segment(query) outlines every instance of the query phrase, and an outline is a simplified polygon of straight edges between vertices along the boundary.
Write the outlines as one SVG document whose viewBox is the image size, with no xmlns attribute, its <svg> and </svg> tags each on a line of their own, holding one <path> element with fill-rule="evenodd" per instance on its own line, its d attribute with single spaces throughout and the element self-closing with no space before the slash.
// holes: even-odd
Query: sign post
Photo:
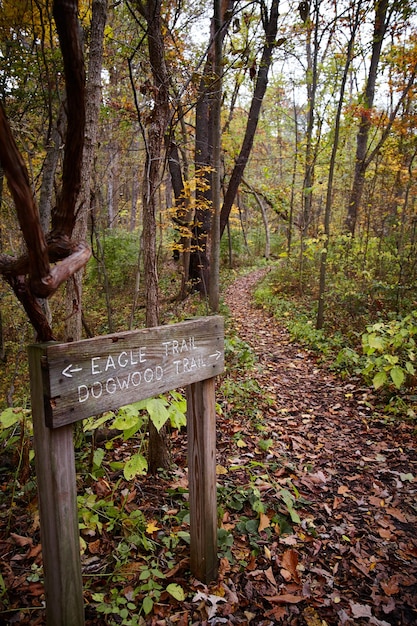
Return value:
<svg viewBox="0 0 417 626">
<path fill-rule="evenodd" d="M 215 457 L 215 377 L 224 370 L 224 333 L 223 320 L 219 315 L 186 321 L 176 324 L 104 336 L 67 344 L 49 343 L 29 346 L 29 356 L 36 464 L 40 507 L 42 549 L 44 565 L 48 626 L 84 626 L 83 603 L 72 425 L 76 421 L 181 387 L 186 386 L 190 501 L 190 556 L 192 573 L 205 583 L 217 578 L 217 511 Z"/>
<path fill-rule="evenodd" d="M 43 386 L 43 375 L 42 360 L 43 348 L 40 344 L 29 347 L 29 358 L 36 473 L 37 477 L 41 528 L 41 538 L 46 600 L 47 604 L 47 626 L 84 626 L 83 588 L 81 570 L 79 529 L 76 496 L 76 482 L 73 437 L 73 427 L 69 425 L 56 429 L 51 429 L 46 426 Z"/>
</svg>

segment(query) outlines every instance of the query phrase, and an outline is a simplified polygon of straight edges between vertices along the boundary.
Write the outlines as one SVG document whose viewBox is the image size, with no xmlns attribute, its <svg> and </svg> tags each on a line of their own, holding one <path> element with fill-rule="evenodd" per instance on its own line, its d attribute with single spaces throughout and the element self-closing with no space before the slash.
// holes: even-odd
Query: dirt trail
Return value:
<svg viewBox="0 0 417 626">
<path fill-rule="evenodd" d="M 312 534 L 304 536 L 299 532 L 293 547 L 299 560 L 298 569 L 301 573 L 298 591 L 309 598 L 310 618 L 305 608 L 302 621 L 297 621 L 298 606 L 291 607 L 283 623 L 316 625 L 318 616 L 329 624 L 392 624 L 405 625 L 417 623 L 417 588 L 416 485 L 417 465 L 416 440 L 413 427 L 407 424 L 387 425 L 381 420 L 371 419 L 370 390 L 340 380 L 317 366 L 315 359 L 289 341 L 288 334 L 264 311 L 252 305 L 252 289 L 267 271 L 262 269 L 236 280 L 226 293 L 225 302 L 229 306 L 238 336 L 251 345 L 259 360 L 259 366 L 252 375 L 273 401 L 266 422 L 276 442 L 275 451 L 286 459 L 293 485 L 298 489 L 303 501 L 302 526 Z"/>
</svg>

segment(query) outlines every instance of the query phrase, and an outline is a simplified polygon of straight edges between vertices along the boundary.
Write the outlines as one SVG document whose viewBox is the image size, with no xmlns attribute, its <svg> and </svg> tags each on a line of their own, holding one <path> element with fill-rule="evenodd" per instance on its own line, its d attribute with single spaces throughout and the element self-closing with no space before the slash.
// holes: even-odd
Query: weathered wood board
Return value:
<svg viewBox="0 0 417 626">
<path fill-rule="evenodd" d="M 224 370 L 224 324 L 222 316 L 210 316 L 164 326 L 113 334 L 66 344 L 50 343 L 36 345 L 42 350 L 43 387 L 46 425 L 55 428 L 144 399 L 216 376 Z"/>
</svg>

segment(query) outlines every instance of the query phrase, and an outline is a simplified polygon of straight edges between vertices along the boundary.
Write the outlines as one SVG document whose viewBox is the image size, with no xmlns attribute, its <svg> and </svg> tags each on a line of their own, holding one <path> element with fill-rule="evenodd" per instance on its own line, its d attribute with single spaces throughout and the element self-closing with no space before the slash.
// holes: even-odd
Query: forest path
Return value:
<svg viewBox="0 0 417 626">
<path fill-rule="evenodd" d="M 277 475 L 300 491 L 301 528 L 310 531 L 308 535 L 298 531 L 291 543 L 292 557 L 298 565 L 291 576 L 282 564 L 282 549 L 277 551 L 287 585 L 281 586 L 280 593 L 309 597 L 309 607 L 303 611 L 304 622 L 296 619 L 297 606 L 286 606 L 286 615 L 278 613 L 284 609 L 279 605 L 274 616 L 288 623 L 322 624 L 316 618 L 325 619 L 327 624 L 417 624 L 417 584 L 416 489 L 417 459 L 415 430 L 411 424 L 385 424 L 381 419 L 371 419 L 371 391 L 339 379 L 318 366 L 315 359 L 290 341 L 287 332 L 267 313 L 253 304 L 251 291 L 268 270 L 260 269 L 239 278 L 229 288 L 225 296 L 237 334 L 252 347 L 258 359 L 257 367 L 244 377 L 255 379 L 263 390 L 255 402 L 261 402 L 267 434 L 275 440 L 268 458 L 278 460 L 282 466 Z M 263 404 L 262 395 L 271 398 L 270 407 Z"/>
</svg>

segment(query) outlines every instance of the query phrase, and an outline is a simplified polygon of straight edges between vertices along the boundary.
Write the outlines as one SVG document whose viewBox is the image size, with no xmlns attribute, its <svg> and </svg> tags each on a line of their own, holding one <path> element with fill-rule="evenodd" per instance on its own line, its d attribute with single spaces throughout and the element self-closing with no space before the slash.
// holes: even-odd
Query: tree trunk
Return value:
<svg viewBox="0 0 417 626">
<path fill-rule="evenodd" d="M 0 308 L 0 360 L 5 361 L 6 354 L 4 338 L 3 327 L 3 323 L 2 312 Z M 2 169 L 0 165 L 0 215 L 1 211 L 3 202 L 3 197 L 4 175 Z M 3 245 L 2 234 L 2 230 L 0 225 L 0 254 L 2 253 Z"/>
<path fill-rule="evenodd" d="M 272 61 L 272 56 L 277 33 L 279 12 L 278 14 L 279 0 L 272 0 L 271 8 L 269 17 L 265 16 L 266 25 L 265 30 L 265 41 L 254 92 L 250 108 L 248 120 L 242 146 L 230 179 L 225 196 L 221 212 L 220 221 L 220 234 L 222 235 L 226 226 L 244 171 L 250 155 L 259 118 L 262 102 L 266 91 L 268 80 L 268 74 Z"/>
<path fill-rule="evenodd" d="M 192 284 L 192 289 L 206 296 L 208 295 L 209 274 L 209 262 L 207 246 L 211 222 L 212 194 L 212 146 L 211 141 L 212 135 L 211 131 L 212 125 L 211 104 L 209 100 L 209 94 L 212 88 L 210 80 L 210 90 L 207 89 L 207 84 L 213 72 L 213 53 L 210 49 L 199 90 L 199 97 L 196 107 L 195 154 L 195 175 L 198 180 L 195 194 L 196 206 L 192 228 L 192 235 L 189 265 L 189 277 Z"/>
<path fill-rule="evenodd" d="M 150 91 L 150 95 L 153 99 L 153 110 L 147 124 L 145 140 L 146 154 L 142 201 L 143 205 L 143 232 L 144 276 L 146 316 L 146 326 L 151 327 L 159 324 L 159 303 L 156 238 L 157 230 L 156 216 L 158 200 L 158 192 L 163 171 L 163 163 L 165 139 L 170 117 L 169 91 L 168 93 L 169 77 L 165 60 L 165 50 L 162 30 L 161 7 L 161 0 L 147 0 L 146 4 L 136 0 L 136 5 L 147 23 L 147 36 L 149 57 L 153 80 L 153 85 Z M 166 430 L 164 426 L 159 433 L 150 420 L 149 425 L 149 440 L 148 465 L 150 473 L 156 473 L 159 468 L 168 468 L 170 464 Z"/>
<path fill-rule="evenodd" d="M 334 136 L 330 161 L 328 179 L 324 223 L 324 234 L 326 239 L 324 243 L 323 250 L 321 254 L 320 269 L 319 290 L 318 307 L 316 323 L 316 329 L 322 329 L 324 322 L 325 292 L 326 283 L 327 263 L 328 251 L 330 244 L 330 219 L 332 204 L 334 174 L 338 147 L 339 145 L 340 123 L 344 101 L 344 97 L 349 70 L 352 60 L 352 54 L 357 31 L 359 26 L 362 0 L 359 0 L 356 6 L 356 12 L 351 28 L 351 35 L 348 44 L 345 66 L 340 89 L 339 98 L 335 120 Z"/>
<path fill-rule="evenodd" d="M 3 107 L 0 105 L 0 162 L 5 174 L 15 206 L 19 223 L 28 252 L 18 259 L 0 254 L 0 271 L 23 306 L 35 330 L 39 341 L 53 340 L 52 330 L 38 299 L 48 297 L 70 276 L 83 267 L 90 257 L 90 251 L 84 244 L 76 245 L 71 240 L 76 217 L 75 209 L 80 188 L 85 122 L 85 71 L 78 16 L 78 3 L 74 0 L 54 0 L 53 12 L 63 59 L 66 90 L 67 126 L 62 178 L 62 187 L 52 214 L 52 229 L 47 239 L 42 229 L 38 208 L 34 200 L 26 166 L 12 135 Z M 62 261 L 51 267 L 50 263 Z"/>
<path fill-rule="evenodd" d="M 288 220 L 287 247 L 287 261 L 289 261 L 291 255 L 292 239 L 292 233 L 294 218 L 294 206 L 296 182 L 298 160 L 299 156 L 298 147 L 299 143 L 298 116 L 294 93 L 293 96 L 294 125 L 294 158 L 293 162 L 291 186 L 290 202 L 290 206 Z"/>
<path fill-rule="evenodd" d="M 198 178 L 196 194 L 196 208 L 193 227 L 189 269 L 190 279 L 193 288 L 206 296 L 209 296 L 210 274 L 210 241 L 212 222 L 213 201 L 213 183 L 214 155 L 213 146 L 214 136 L 220 132 L 215 129 L 214 119 L 219 115 L 215 112 L 217 107 L 215 94 L 219 84 L 215 66 L 216 50 L 218 55 L 230 22 L 234 0 L 225 0 L 219 9 L 220 15 L 214 14 L 211 25 L 211 43 L 199 88 L 198 100 L 196 107 L 195 156 L 195 171 Z M 220 176 L 220 168 L 216 170 Z M 219 190 L 214 192 L 219 195 Z"/>
<path fill-rule="evenodd" d="M 107 0 L 93 0 L 92 8 L 91 29 L 89 50 L 88 81 L 86 87 L 86 117 L 85 140 L 82 163 L 81 182 L 81 188 L 76 210 L 77 219 L 74 230 L 74 238 L 83 242 L 87 237 L 88 215 L 91 208 L 91 185 L 95 151 L 97 143 L 98 124 L 101 100 L 101 76 L 103 56 L 103 45 L 104 31 L 107 15 Z M 82 337 L 82 280 L 84 268 L 71 277 L 66 286 L 66 327 L 65 331 L 67 341 L 79 341 Z"/>
<path fill-rule="evenodd" d="M 369 71 L 364 95 L 362 104 L 363 108 L 361 115 L 357 138 L 354 178 L 349 200 L 346 221 L 346 227 L 352 236 L 354 235 L 364 186 L 366 169 L 367 165 L 366 160 L 369 132 L 371 127 L 369 112 L 373 106 L 377 76 L 377 72 L 379 63 L 383 41 L 388 25 L 390 15 L 387 16 L 388 4 L 388 0 L 379 0 L 375 5 L 375 15 L 371 62 L 369 67 Z"/>
<path fill-rule="evenodd" d="M 221 116 L 222 94 L 222 52 L 223 44 L 222 27 L 221 0 L 214 0 L 214 78 L 215 82 L 214 86 L 212 112 L 213 114 L 213 140 L 212 138 L 213 149 L 212 208 L 211 241 L 210 275 L 209 282 L 209 302 L 210 308 L 213 313 L 217 313 L 219 309 L 219 282 L 220 260 L 220 220 L 221 198 Z"/>
<path fill-rule="evenodd" d="M 190 199 L 184 195 L 184 182 L 181 168 L 179 151 L 175 142 L 171 139 L 168 149 L 168 164 L 171 177 L 171 182 L 174 194 L 176 211 L 173 220 L 180 233 L 178 242 L 179 248 L 179 253 L 182 259 L 182 264 L 183 268 L 182 273 L 181 289 L 178 298 L 181 300 L 185 298 L 188 292 L 190 257 L 192 234 L 192 229 L 193 211 L 190 207 Z M 184 174 L 186 181 L 188 177 L 188 168 L 186 159 L 184 159 Z"/>
<path fill-rule="evenodd" d="M 315 113 L 315 102 L 316 98 L 318 74 L 317 70 L 318 52 L 319 2 L 316 1 L 314 7 L 314 15 L 312 20 L 309 15 L 305 21 L 307 29 L 306 47 L 307 69 L 306 74 L 307 96 L 307 121 L 304 174 L 303 191 L 303 205 L 300 225 L 301 239 L 303 240 L 311 220 L 312 208 L 312 193 L 314 178 L 314 173 L 315 155 L 313 149 L 313 136 Z M 312 35 L 314 31 L 314 42 L 312 51 Z"/>
<path fill-rule="evenodd" d="M 65 123 L 65 117 L 64 108 L 61 107 L 58 117 L 57 124 L 53 126 L 46 150 L 46 155 L 43 167 L 43 173 L 39 201 L 39 208 L 41 227 L 46 234 L 49 230 L 52 210 L 52 200 L 55 177 L 59 157 L 63 144 L 63 133 L 61 128 Z"/>
</svg>

